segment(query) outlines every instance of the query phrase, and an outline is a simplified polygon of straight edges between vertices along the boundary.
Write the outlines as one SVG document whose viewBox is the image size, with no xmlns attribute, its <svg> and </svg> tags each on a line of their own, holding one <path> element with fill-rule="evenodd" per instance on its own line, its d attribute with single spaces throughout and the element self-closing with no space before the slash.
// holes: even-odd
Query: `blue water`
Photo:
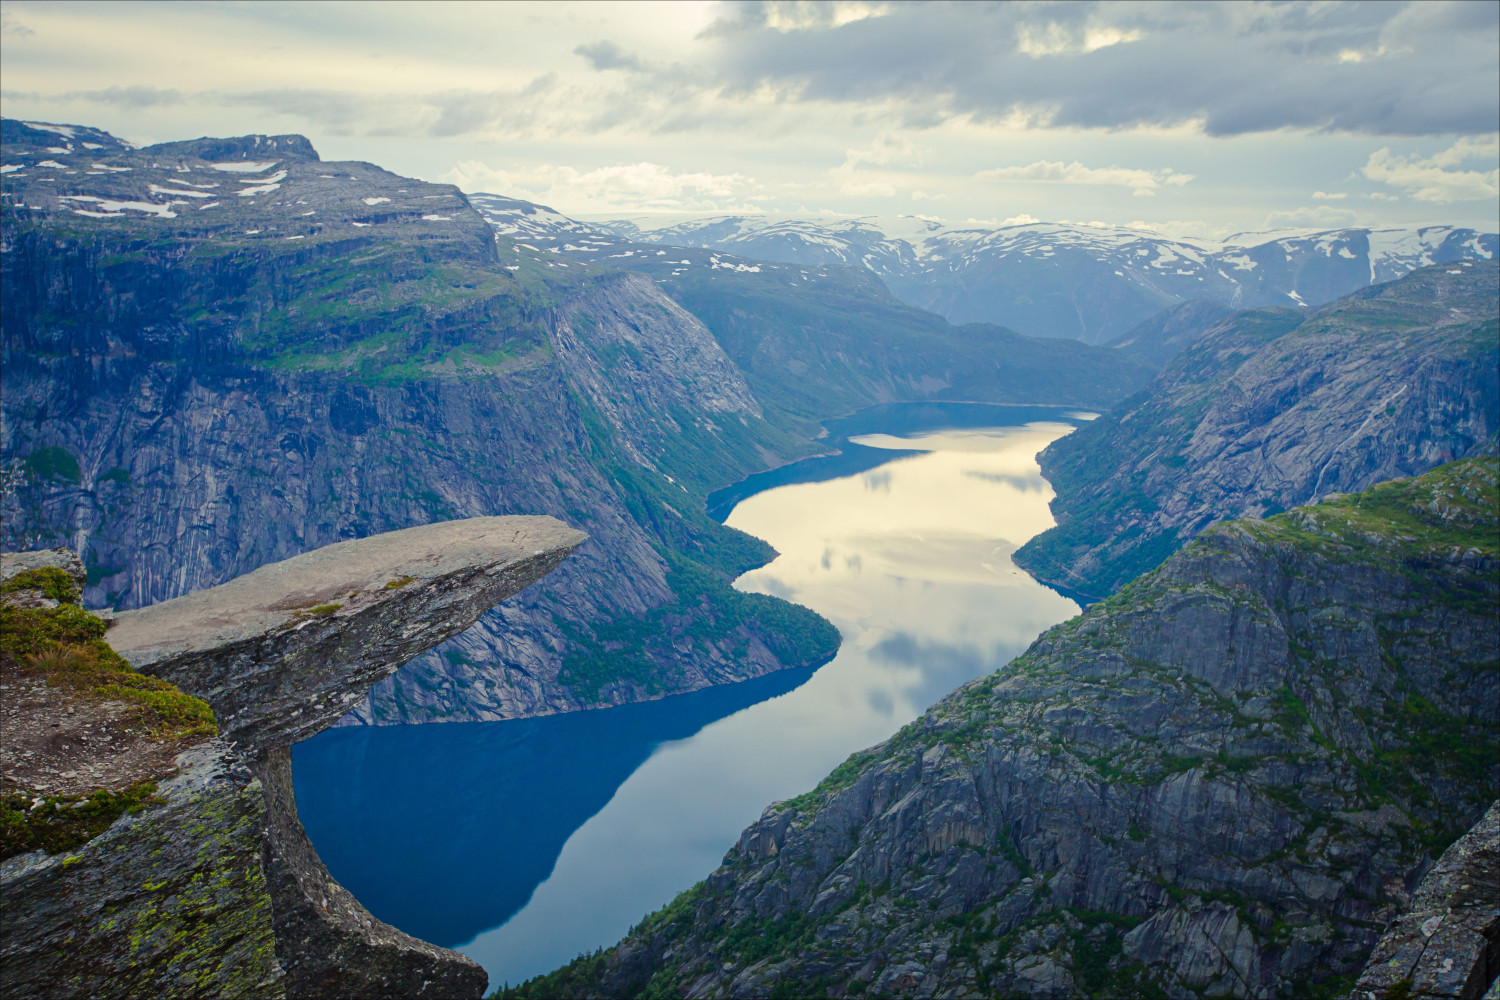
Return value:
<svg viewBox="0 0 1500 1000">
<path fill-rule="evenodd" d="M 1043 629 L 1076 613 L 1076 603 L 1038 584 L 1011 563 L 1010 552 L 1052 523 L 1035 453 L 1088 416 L 1048 408 L 925 405 L 872 410 L 831 427 L 831 438 L 858 460 L 814 459 L 741 485 L 719 513 L 731 525 L 771 541 L 781 555 L 735 582 L 740 589 L 775 594 L 815 608 L 840 627 L 844 646 L 829 664 L 638 705 L 516 721 L 335 729 L 292 749 L 299 814 L 329 871 L 379 918 L 418 937 L 468 953 L 488 969 L 492 987 L 553 969 L 581 952 L 612 944 L 634 923 L 713 870 L 744 827 L 770 802 L 806 791 L 850 753 L 885 738 L 961 682 L 1002 667 Z"/>
</svg>

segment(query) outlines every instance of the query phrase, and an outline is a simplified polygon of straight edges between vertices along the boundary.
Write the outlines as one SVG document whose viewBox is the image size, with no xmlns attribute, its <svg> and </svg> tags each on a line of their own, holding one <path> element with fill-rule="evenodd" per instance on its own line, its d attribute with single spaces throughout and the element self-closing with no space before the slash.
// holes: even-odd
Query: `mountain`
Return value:
<svg viewBox="0 0 1500 1000">
<path fill-rule="evenodd" d="M 1495 261 L 1420 269 L 1399 280 L 1366 289 L 1314 311 L 1274 308 L 1247 311 L 1216 324 L 1171 361 L 1147 389 L 1041 453 L 1042 468 L 1058 493 L 1051 506 L 1059 524 L 1021 547 L 1015 560 L 1039 578 L 1091 597 L 1103 597 L 1161 560 L 1211 524 L 1235 517 L 1273 513 L 1337 493 L 1359 491 L 1388 478 L 1412 475 L 1483 449 L 1500 431 L 1500 271 Z"/>
<path fill-rule="evenodd" d="M 1474 459 L 1262 520 L 1250 518 L 1215 527 L 1113 597 L 1045 633 L 1009 666 L 961 687 L 884 743 L 852 755 L 811 792 L 768 808 L 707 879 L 640 923 L 622 942 L 500 996 L 890 996 L 1143 997 L 1340 995 L 1352 986 L 1385 923 L 1404 909 L 1430 863 L 1500 795 L 1500 620 L 1500 460 Z"/>
<path fill-rule="evenodd" d="M 1125 355 L 1159 369 L 1218 323 L 1234 315 L 1236 310 L 1210 299 L 1198 299 L 1172 306 L 1145 320 L 1124 334 L 1105 345 Z"/>
<path fill-rule="evenodd" d="M 865 382 L 794 411 L 774 393 L 798 376 L 739 364 L 701 320 L 666 293 L 678 263 L 607 268 L 499 231 L 454 188 L 400 177 L 369 164 L 324 162 L 303 136 L 254 136 L 169 143 L 137 150 L 92 129 L 0 122 L 8 169 L 0 183 L 0 256 L 4 546 L 18 550 L 66 542 L 87 560 L 90 606 L 140 607 L 201 589 L 326 543 L 461 516 L 546 512 L 588 532 L 590 539 L 559 572 L 378 686 L 352 719 L 371 722 L 509 718 L 640 700 L 826 660 L 839 641 L 831 625 L 801 607 L 732 590 L 729 579 L 772 556 L 768 545 L 715 523 L 703 511 L 708 491 L 818 450 L 816 421 L 872 402 L 939 396 L 956 385 L 965 398 L 1030 402 L 1040 395 L 1102 408 L 1144 384 L 1150 370 L 1121 367 L 1112 352 L 1036 341 L 994 330 L 979 344 L 934 317 L 894 301 L 866 274 L 830 269 L 826 300 L 821 279 L 743 265 L 707 267 L 724 293 L 757 303 L 796 283 L 795 303 L 833 323 L 844 307 L 882 318 L 880 350 L 863 359 Z M 565 227 L 561 216 L 521 205 L 513 215 Z M 813 401 L 837 365 L 800 379 Z M 811 327 L 801 350 L 820 351 Z M 480 202 L 498 220 L 505 204 Z"/>
<path fill-rule="evenodd" d="M 1415 268 L 1464 259 L 1493 259 L 1500 248 L 1500 236 L 1447 225 L 1416 229 L 1352 229 L 1239 234 L 1224 240 L 1173 239 L 1145 230 L 1090 225 L 1037 223 L 992 228 L 947 226 L 925 219 L 827 218 L 800 219 L 726 216 L 682 221 L 650 217 L 588 223 L 597 230 L 638 243 L 707 248 L 752 259 L 810 266 L 855 266 L 874 272 L 901 301 L 938 313 L 955 323 L 991 322 L 1031 336 L 1077 338 L 1091 344 L 1106 343 L 1167 306 L 1207 298 L 1238 309 L 1266 306 L 1318 306 L 1374 283 L 1392 280 Z"/>
</svg>

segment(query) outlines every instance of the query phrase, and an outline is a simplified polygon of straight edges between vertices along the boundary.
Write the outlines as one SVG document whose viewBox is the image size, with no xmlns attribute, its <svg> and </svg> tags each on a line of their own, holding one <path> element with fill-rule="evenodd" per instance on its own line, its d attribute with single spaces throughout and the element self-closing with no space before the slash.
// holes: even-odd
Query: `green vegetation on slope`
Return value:
<svg viewBox="0 0 1500 1000">
<path fill-rule="evenodd" d="M 137 673 L 104 639 L 106 622 L 78 606 L 78 588 L 66 571 L 46 568 L 23 571 L 4 583 L 0 593 L 34 589 L 61 603 L 55 608 L 22 608 L 0 603 L 0 654 L 15 661 L 22 670 L 42 676 L 52 685 L 64 687 L 85 698 L 121 700 L 131 704 L 156 738 L 167 741 L 217 734 L 211 709 L 203 699 L 187 695 L 165 680 Z"/>
</svg>

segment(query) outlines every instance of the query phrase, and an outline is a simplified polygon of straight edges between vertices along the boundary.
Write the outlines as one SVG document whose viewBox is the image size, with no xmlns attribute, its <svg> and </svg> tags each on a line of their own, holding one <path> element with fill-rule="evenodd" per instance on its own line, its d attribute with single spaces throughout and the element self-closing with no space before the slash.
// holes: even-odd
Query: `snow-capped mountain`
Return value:
<svg viewBox="0 0 1500 1000">
<path fill-rule="evenodd" d="M 1448 226 L 1401 229 L 1353 229 L 1240 234 L 1223 241 L 1173 239 L 1147 230 L 1041 223 L 997 228 L 957 228 L 918 218 L 786 219 L 728 216 L 685 220 L 640 218 L 591 223 L 597 232 L 609 232 L 636 243 L 709 248 L 746 258 L 814 266 L 863 266 L 880 276 L 897 297 L 958 322 L 991 321 L 1031 335 L 1076 337 L 1095 344 L 1110 340 L 1169 305 L 1206 297 L 1240 309 L 1268 305 L 1318 305 L 1373 283 L 1391 280 L 1421 266 L 1463 259 L 1488 259 L 1497 253 L 1497 235 Z"/>
</svg>

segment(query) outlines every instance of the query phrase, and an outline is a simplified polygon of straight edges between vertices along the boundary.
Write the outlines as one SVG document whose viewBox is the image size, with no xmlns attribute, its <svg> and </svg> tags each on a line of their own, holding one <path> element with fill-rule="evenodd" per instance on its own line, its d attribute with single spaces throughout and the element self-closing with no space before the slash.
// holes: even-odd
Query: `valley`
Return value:
<svg viewBox="0 0 1500 1000">
<path fill-rule="evenodd" d="M 285 745 L 195 748 L 171 786 L 176 816 L 200 780 L 237 809 L 231 854 L 250 858 L 264 837 L 267 873 L 235 883 L 260 922 L 249 958 L 210 934 L 223 969 L 267 997 L 338 995 L 341 962 L 405 997 L 448 986 L 329 945 L 322 891 L 362 945 L 430 964 L 470 996 L 485 972 L 502 997 L 915 996 L 1153 997 L 1341 995 L 1365 982 L 1379 1000 L 1441 975 L 1402 942 L 1436 918 L 1468 982 L 1487 988 L 1500 905 L 1451 873 L 1490 864 L 1500 783 L 1497 442 L 1500 438 L 1500 272 L 1497 235 L 1459 226 L 1311 228 L 1194 240 L 1099 223 L 940 224 L 916 217 L 721 215 L 573 218 L 531 201 L 418 180 L 357 160 L 325 160 L 301 134 L 131 144 L 97 128 L 4 118 L 0 203 L 0 541 L 7 553 L 65 549 L 81 606 L 127 623 L 289 559 L 316 565 L 334 546 L 511 515 L 551 515 L 568 540 L 503 601 L 476 605 L 368 678 L 311 695 L 288 673 L 267 707 L 203 695 L 232 730 L 236 712 L 284 714 Z M 428 601 L 409 573 L 311 603 L 281 598 L 276 642 L 316 633 L 334 645 L 360 601 Z M 31 849 L 0 864 L 0 884 L 42 894 L 53 938 L 70 932 L 63 862 Z M 1 821 L 24 829 L 45 791 L 0 748 Z M 79 849 L 96 872 L 116 838 L 167 820 L 149 801 Z M 7 624 L 5 676 L 22 677 L 38 652 Z M 109 956 L 114 924 L 79 912 L 79 932 Z M 186 893 L 164 911 L 190 925 L 218 912 Z M 153 941 L 148 973 L 172 983 L 172 943 Z M 40 589 L 3 604 L 57 610 Z"/>
</svg>

